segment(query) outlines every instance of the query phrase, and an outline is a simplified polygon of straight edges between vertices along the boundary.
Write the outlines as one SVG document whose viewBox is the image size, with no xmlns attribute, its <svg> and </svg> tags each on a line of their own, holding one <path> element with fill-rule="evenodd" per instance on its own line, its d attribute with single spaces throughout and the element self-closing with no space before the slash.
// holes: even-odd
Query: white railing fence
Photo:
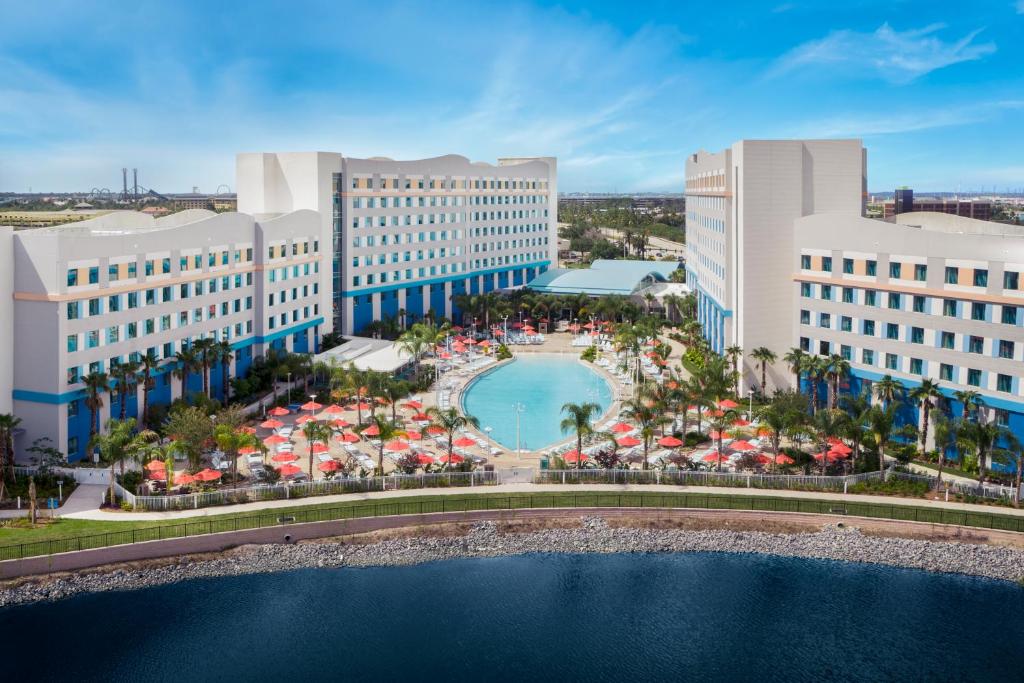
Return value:
<svg viewBox="0 0 1024 683">
<path fill-rule="evenodd" d="M 715 486 L 779 489 L 802 489 L 846 491 L 849 486 L 865 481 L 881 479 L 880 472 L 870 472 L 847 476 L 781 475 L 703 471 L 669 470 L 570 469 L 566 470 L 541 470 L 534 475 L 534 483 L 543 484 L 607 483 L 624 484 L 653 484 Z"/>
</svg>

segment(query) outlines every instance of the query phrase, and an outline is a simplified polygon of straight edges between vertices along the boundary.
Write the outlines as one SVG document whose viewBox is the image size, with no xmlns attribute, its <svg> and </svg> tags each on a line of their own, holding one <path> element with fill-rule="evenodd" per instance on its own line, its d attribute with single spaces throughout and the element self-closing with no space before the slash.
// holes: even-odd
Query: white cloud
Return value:
<svg viewBox="0 0 1024 683">
<path fill-rule="evenodd" d="M 980 123 L 991 120 L 1003 112 L 1024 111 L 1024 100 L 999 100 L 962 106 L 933 107 L 923 104 L 912 111 L 894 112 L 890 111 L 880 114 L 870 113 L 858 115 L 822 118 L 800 124 L 789 133 L 794 137 L 823 138 L 846 137 L 867 137 L 910 132 Z"/>
<path fill-rule="evenodd" d="M 777 77 L 791 72 L 819 68 L 827 69 L 827 75 L 832 78 L 840 68 L 855 73 L 869 72 L 873 75 L 897 83 L 907 83 L 931 72 L 958 63 L 977 60 L 997 51 L 993 42 L 978 43 L 974 42 L 982 29 L 977 29 L 952 42 L 945 42 L 935 34 L 946 28 L 944 24 L 932 24 L 923 28 L 899 32 L 886 23 L 870 34 L 846 30 L 834 31 L 822 39 L 809 41 L 791 50 L 778 59 L 769 71 L 769 77 Z"/>
<path fill-rule="evenodd" d="M 1017 0 L 1016 6 L 1016 10 L 1018 14 L 1024 14 L 1024 0 Z"/>
</svg>

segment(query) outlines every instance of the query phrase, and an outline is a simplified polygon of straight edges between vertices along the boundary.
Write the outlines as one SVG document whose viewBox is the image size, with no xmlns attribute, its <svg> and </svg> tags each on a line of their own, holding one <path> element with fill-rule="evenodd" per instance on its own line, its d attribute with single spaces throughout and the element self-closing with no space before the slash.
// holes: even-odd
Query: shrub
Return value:
<svg viewBox="0 0 1024 683">
<path fill-rule="evenodd" d="M 125 511 L 129 511 L 133 510 L 133 505 L 126 500 L 122 500 L 120 504 L 121 510 Z"/>
<path fill-rule="evenodd" d="M 695 431 L 691 432 L 688 432 L 683 439 L 685 447 L 691 448 L 708 440 L 708 437 L 700 432 Z"/>
<path fill-rule="evenodd" d="M 505 344 L 501 344 L 498 348 L 496 355 L 496 359 L 499 361 L 510 359 L 514 356 Z"/>
<path fill-rule="evenodd" d="M 584 361 L 593 363 L 596 359 L 597 353 L 596 347 L 592 346 L 589 346 L 581 353 L 580 358 Z"/>
</svg>

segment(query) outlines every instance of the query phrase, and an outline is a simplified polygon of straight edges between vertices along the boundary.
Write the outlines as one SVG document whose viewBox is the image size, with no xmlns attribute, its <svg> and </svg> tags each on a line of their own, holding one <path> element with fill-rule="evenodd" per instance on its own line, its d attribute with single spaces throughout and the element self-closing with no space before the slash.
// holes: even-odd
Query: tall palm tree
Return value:
<svg viewBox="0 0 1024 683">
<path fill-rule="evenodd" d="M 392 421 L 398 423 L 397 410 L 398 403 L 409 396 L 411 389 L 410 384 L 403 380 L 397 380 L 389 378 L 380 389 L 380 398 L 384 401 L 386 405 L 390 406 Z"/>
<path fill-rule="evenodd" d="M 818 356 L 809 356 L 804 363 L 804 370 L 808 378 L 811 394 L 811 415 L 815 414 L 819 407 L 819 387 L 820 383 L 824 377 L 828 366 L 828 362 L 825 358 Z"/>
<path fill-rule="evenodd" d="M 0 488 L 4 479 L 8 479 L 13 483 L 15 478 L 14 471 L 14 464 L 15 456 L 13 444 L 13 434 L 23 420 L 12 414 L 0 414 L 0 471 Z M 3 500 L 3 493 L 0 489 L 0 500 Z"/>
<path fill-rule="evenodd" d="M 561 407 L 561 413 L 567 415 L 560 423 L 560 428 L 563 434 L 575 432 L 577 443 L 577 450 L 576 469 L 580 468 L 582 460 L 582 445 L 584 437 L 595 433 L 591 422 L 600 415 L 601 407 L 595 403 L 589 402 L 580 404 L 568 402 Z"/>
<path fill-rule="evenodd" d="M 973 445 L 977 452 L 979 471 L 979 483 L 984 483 L 987 477 L 987 460 L 998 447 L 1000 442 L 1012 435 L 1009 431 L 993 422 L 971 422 L 964 425 L 963 436 Z"/>
<path fill-rule="evenodd" d="M 140 450 L 156 441 L 159 437 L 153 432 L 145 431 L 137 433 L 135 428 L 137 424 L 135 418 L 129 418 L 123 421 L 113 419 L 109 420 L 106 426 L 106 433 L 93 435 L 90 441 L 89 448 L 98 450 L 102 460 L 110 465 L 110 474 L 109 497 L 111 506 L 116 506 L 116 498 L 114 489 L 115 475 L 115 466 L 120 464 L 123 475 L 124 460 L 133 456 Z M 168 488 L 172 483 L 168 482 Z"/>
<path fill-rule="evenodd" d="M 460 430 L 470 427 L 479 428 L 479 421 L 476 417 L 469 414 L 463 414 L 454 408 L 442 409 L 431 407 L 424 412 L 431 418 L 431 425 L 441 428 L 445 432 L 447 439 L 447 447 L 448 459 L 444 467 L 450 466 L 453 449 L 454 434 Z"/>
<path fill-rule="evenodd" d="M 839 437 L 844 429 L 848 416 L 840 410 L 833 408 L 827 408 L 816 413 L 813 419 L 813 427 L 821 452 L 821 471 L 824 475 L 827 464 L 827 455 L 830 448 L 831 440 Z"/>
<path fill-rule="evenodd" d="M 375 437 L 379 439 L 378 452 L 378 459 L 377 476 L 384 476 L 384 468 L 383 461 L 385 444 L 390 440 L 400 436 L 404 436 L 405 432 L 401 430 L 393 423 L 384 417 L 373 415 L 372 414 L 366 424 L 359 425 L 354 429 L 359 432 L 363 432 L 372 426 L 376 426 L 378 433 Z"/>
<path fill-rule="evenodd" d="M 247 447 L 262 449 L 263 445 L 255 435 L 241 430 L 234 426 L 226 424 L 218 424 L 214 431 L 214 439 L 219 449 L 225 453 L 231 465 L 231 483 L 237 483 L 238 477 L 237 461 L 239 456 L 239 452 L 242 448 Z"/>
<path fill-rule="evenodd" d="M 783 359 L 789 366 L 795 377 L 795 389 L 798 393 L 801 391 L 800 382 L 801 375 L 804 371 L 805 364 L 811 356 L 798 347 L 792 347 L 785 355 Z"/>
<path fill-rule="evenodd" d="M 118 396 L 119 406 L 119 420 L 124 421 L 127 416 L 127 411 L 128 395 L 136 386 L 139 363 L 132 361 L 126 361 L 113 368 L 111 372 L 111 377 L 115 383 L 114 387 Z"/>
<path fill-rule="evenodd" d="M 921 425 L 920 436 L 921 452 L 924 453 L 927 448 L 927 440 L 929 425 L 930 412 L 933 405 L 933 401 L 939 399 L 941 396 L 940 386 L 938 382 L 928 378 L 924 378 L 919 386 L 913 388 L 909 393 L 909 398 L 915 402 L 920 404 L 921 410 Z"/>
<path fill-rule="evenodd" d="M 891 375 L 887 374 L 874 384 L 874 392 L 877 399 L 881 401 L 884 407 L 887 407 L 900 397 L 902 396 L 904 389 L 903 385 L 898 381 L 894 379 Z"/>
<path fill-rule="evenodd" d="M 216 342 L 210 338 L 203 338 L 198 340 L 194 343 L 192 348 L 198 356 L 203 380 L 202 389 L 205 396 L 210 397 L 210 390 L 209 383 L 211 366 L 216 362 Z"/>
<path fill-rule="evenodd" d="M 938 455 L 938 469 L 935 488 L 940 489 L 942 482 L 942 476 L 946 453 L 948 448 L 957 444 L 960 430 L 965 423 L 961 418 L 948 418 L 942 411 L 935 412 L 934 423 L 935 427 L 934 432 L 935 445 Z"/>
<path fill-rule="evenodd" d="M 717 450 L 717 459 L 716 470 L 720 472 L 722 468 L 722 454 L 723 442 L 726 431 L 740 415 L 733 409 L 718 409 L 709 421 L 709 425 L 713 430 L 717 432 L 716 444 Z"/>
<path fill-rule="evenodd" d="M 731 374 L 733 393 L 738 396 L 739 394 L 739 388 L 738 386 L 740 375 L 738 363 L 743 351 L 742 347 L 737 345 L 733 345 L 725 349 L 725 354 L 730 359 L 731 369 Z"/>
<path fill-rule="evenodd" d="M 159 367 L 159 362 L 152 351 L 148 351 L 141 357 L 139 365 L 142 376 L 143 398 L 143 406 L 140 418 L 140 424 L 144 429 L 148 427 L 149 405 L 149 397 L 150 393 L 155 386 L 153 375 L 154 371 Z"/>
<path fill-rule="evenodd" d="M 829 403 L 829 407 L 833 409 L 837 408 L 839 389 L 839 385 L 842 379 L 849 374 L 851 367 L 849 362 L 839 354 L 833 354 L 828 357 L 825 365 L 824 372 L 830 384 L 831 393 Z"/>
<path fill-rule="evenodd" d="M 228 340 L 224 339 L 217 343 L 216 348 L 216 354 L 222 369 L 221 381 L 222 385 L 222 396 L 223 402 L 226 406 L 229 400 L 230 386 L 230 370 L 231 364 L 235 359 L 232 346 Z"/>
<path fill-rule="evenodd" d="M 885 450 L 894 435 L 895 427 L 895 406 L 888 404 L 883 407 L 877 405 L 872 408 L 868 416 L 868 424 L 875 441 L 878 450 L 879 464 L 879 469 L 884 481 L 885 465 Z"/>
<path fill-rule="evenodd" d="M 110 385 L 108 377 L 104 372 L 97 372 L 84 376 L 82 379 L 86 393 L 85 404 L 90 412 L 90 443 L 99 430 L 98 418 L 98 414 L 103 405 L 103 394 L 110 391 Z"/>
<path fill-rule="evenodd" d="M 305 423 L 302 430 L 304 435 L 307 440 L 309 453 L 309 466 L 310 480 L 312 481 L 314 477 L 313 460 L 313 451 L 316 443 L 321 443 L 328 447 L 332 432 L 329 426 L 322 422 L 316 420 L 312 420 Z M 382 445 L 384 440 L 382 436 Z"/>
<path fill-rule="evenodd" d="M 776 470 L 782 437 L 791 422 L 791 417 L 788 412 L 773 402 L 763 407 L 758 411 L 757 416 L 762 428 L 768 431 L 768 436 L 771 443 L 773 452 L 772 471 Z"/>
<path fill-rule="evenodd" d="M 855 471 L 864 438 L 868 433 L 869 418 L 872 407 L 869 390 L 865 389 L 859 395 L 844 397 L 842 404 L 849 417 L 844 427 L 844 436 L 852 442 L 851 468 Z"/>
<path fill-rule="evenodd" d="M 645 471 L 649 467 L 648 458 L 650 445 L 655 433 L 656 426 L 667 419 L 653 406 L 653 402 L 646 398 L 638 397 L 623 402 L 621 416 L 626 419 L 634 421 L 638 426 L 642 439 L 644 455 L 642 467 Z"/>
<path fill-rule="evenodd" d="M 194 348 L 183 348 L 176 353 L 174 358 L 176 366 L 173 372 L 175 377 L 181 379 L 181 396 L 182 400 L 187 401 L 188 389 L 188 380 L 193 373 L 201 367 L 201 362 Z"/>
<path fill-rule="evenodd" d="M 751 354 L 752 358 L 759 362 L 761 370 L 761 392 L 767 395 L 766 369 L 768 365 L 774 363 L 777 359 L 776 355 L 771 349 L 762 346 L 754 349 Z"/>
</svg>

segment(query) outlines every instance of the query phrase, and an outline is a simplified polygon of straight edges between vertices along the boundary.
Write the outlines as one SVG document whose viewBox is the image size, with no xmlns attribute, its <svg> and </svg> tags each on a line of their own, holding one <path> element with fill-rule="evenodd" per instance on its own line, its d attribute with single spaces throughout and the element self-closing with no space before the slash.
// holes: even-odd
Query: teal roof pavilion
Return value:
<svg viewBox="0 0 1024 683">
<path fill-rule="evenodd" d="M 629 296 L 654 283 L 669 281 L 671 274 L 682 264 L 672 261 L 618 260 L 595 260 L 589 268 L 569 269 L 551 269 L 539 275 L 527 283 L 526 287 L 534 291 L 553 294 L 585 294 L 593 296 L 614 295 Z"/>
</svg>

